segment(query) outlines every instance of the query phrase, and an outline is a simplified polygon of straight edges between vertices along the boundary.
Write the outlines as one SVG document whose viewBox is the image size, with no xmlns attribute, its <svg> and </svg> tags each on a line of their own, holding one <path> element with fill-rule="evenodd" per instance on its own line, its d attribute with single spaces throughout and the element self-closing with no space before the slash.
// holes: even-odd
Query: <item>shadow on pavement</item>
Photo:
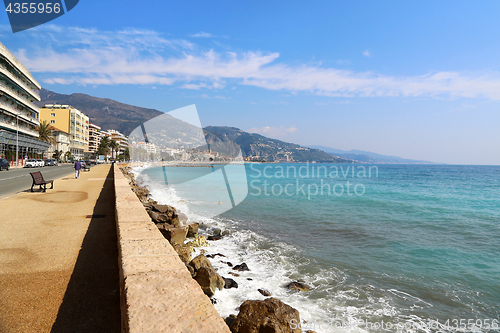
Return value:
<svg viewBox="0 0 500 333">
<path fill-rule="evenodd" d="M 96 203 L 87 232 L 84 238 L 79 255 L 56 319 L 51 331 L 55 333 L 78 332 L 121 332 L 121 322 L 118 259 L 117 241 L 115 219 L 113 172 L 111 167 L 102 190 Z"/>
</svg>

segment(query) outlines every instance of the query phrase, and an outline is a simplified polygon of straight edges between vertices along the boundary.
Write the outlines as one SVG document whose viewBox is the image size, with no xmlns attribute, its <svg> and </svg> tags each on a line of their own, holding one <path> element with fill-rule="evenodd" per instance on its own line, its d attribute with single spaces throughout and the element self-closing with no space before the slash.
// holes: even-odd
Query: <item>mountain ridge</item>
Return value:
<svg viewBox="0 0 500 333">
<path fill-rule="evenodd" d="M 314 162 L 341 163 L 348 163 L 353 161 L 338 157 L 317 149 L 305 147 L 292 143 L 285 142 L 280 140 L 265 137 L 259 134 L 246 132 L 236 127 L 220 126 L 208 126 L 204 128 L 206 135 L 207 143 L 211 145 L 217 144 L 214 137 L 222 141 L 231 141 L 240 147 L 243 157 L 275 162 Z"/>
<path fill-rule="evenodd" d="M 34 103 L 39 107 L 43 107 L 46 104 L 57 104 L 70 105 L 88 115 L 91 122 L 99 126 L 104 130 L 114 129 L 128 136 L 132 130 L 146 121 L 164 113 L 158 110 L 129 105 L 107 98 L 100 98 L 81 93 L 74 93 L 70 95 L 61 94 L 42 88 L 39 92 L 42 101 Z"/>
<path fill-rule="evenodd" d="M 333 148 L 319 145 L 312 145 L 311 148 L 315 148 L 340 157 L 355 160 L 364 163 L 387 164 L 435 164 L 434 162 L 419 160 L 407 159 L 396 156 L 386 155 L 355 149 L 348 151 Z"/>
</svg>

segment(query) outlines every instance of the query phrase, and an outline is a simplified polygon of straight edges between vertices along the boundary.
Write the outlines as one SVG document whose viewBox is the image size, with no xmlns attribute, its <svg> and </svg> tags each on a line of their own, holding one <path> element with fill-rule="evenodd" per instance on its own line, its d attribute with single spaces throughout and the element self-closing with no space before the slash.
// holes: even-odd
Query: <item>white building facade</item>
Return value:
<svg viewBox="0 0 500 333">
<path fill-rule="evenodd" d="M 31 74 L 7 48 L 0 42 L 0 156 L 24 155 L 41 154 L 49 148 L 50 144 L 36 139 L 39 137 L 37 129 L 39 125 L 39 108 L 33 103 L 40 100 L 40 96 L 36 90 L 42 89 L 40 85 Z"/>
</svg>

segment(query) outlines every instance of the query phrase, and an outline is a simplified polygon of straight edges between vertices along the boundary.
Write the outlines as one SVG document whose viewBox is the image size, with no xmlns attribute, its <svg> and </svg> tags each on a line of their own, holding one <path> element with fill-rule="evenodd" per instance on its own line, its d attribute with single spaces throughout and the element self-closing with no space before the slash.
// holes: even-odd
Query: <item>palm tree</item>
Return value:
<svg viewBox="0 0 500 333">
<path fill-rule="evenodd" d="M 70 151 L 67 151 L 64 156 L 65 156 L 65 157 L 66 163 L 67 161 L 72 159 L 72 155 Z"/>
<path fill-rule="evenodd" d="M 124 153 L 124 157 L 125 161 L 129 161 L 130 159 L 130 151 L 128 145 L 125 149 Z"/>
<path fill-rule="evenodd" d="M 60 158 L 62 154 L 62 150 L 55 150 L 52 156 L 52 158 L 54 158 L 58 160 L 60 163 Z"/>
<path fill-rule="evenodd" d="M 101 140 L 98 149 L 98 154 L 101 155 L 107 155 L 109 152 L 110 139 L 106 136 L 104 136 Z"/>
<path fill-rule="evenodd" d="M 112 150 L 113 159 L 115 154 L 113 154 L 113 152 L 117 152 L 117 151 L 120 146 L 118 142 L 114 140 L 111 140 L 109 144 L 109 146 Z"/>
<path fill-rule="evenodd" d="M 55 144 L 57 142 L 56 141 L 52 135 L 52 130 L 51 132 L 52 126 L 46 120 L 42 120 L 37 128 L 37 129 L 39 136 L 39 140 L 41 140 L 47 142 L 51 144 Z"/>
</svg>

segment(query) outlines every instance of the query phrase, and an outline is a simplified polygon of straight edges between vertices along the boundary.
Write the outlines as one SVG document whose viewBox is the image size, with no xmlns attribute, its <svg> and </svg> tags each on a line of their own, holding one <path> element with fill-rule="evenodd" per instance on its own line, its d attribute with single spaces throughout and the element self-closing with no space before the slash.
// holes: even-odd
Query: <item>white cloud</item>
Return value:
<svg viewBox="0 0 500 333">
<path fill-rule="evenodd" d="M 247 130 L 247 132 L 260 134 L 265 136 L 272 137 L 283 137 L 287 135 L 288 134 L 295 133 L 298 129 L 294 126 L 288 127 L 290 128 L 286 128 L 283 126 L 276 127 L 270 126 L 267 126 L 258 128 L 255 127 Z"/>
<path fill-rule="evenodd" d="M 210 38 L 217 37 L 213 35 L 213 34 L 201 31 L 198 33 L 189 35 L 190 37 L 201 38 Z"/>
<path fill-rule="evenodd" d="M 203 95 L 198 96 L 205 99 L 209 99 L 213 98 L 216 99 L 220 99 L 224 100 L 231 99 L 229 98 L 224 96 L 218 95 L 211 97 L 210 96 L 206 94 L 201 94 Z"/>
<path fill-rule="evenodd" d="M 366 57 L 371 57 L 371 55 L 370 51 L 366 50 L 363 52 L 363 55 Z"/>
<path fill-rule="evenodd" d="M 339 65 L 350 65 L 351 63 L 351 61 L 349 60 L 338 60 L 335 62 Z"/>
<path fill-rule="evenodd" d="M 186 89 L 224 89 L 227 83 L 253 86 L 271 90 L 283 90 L 292 94 L 303 93 L 335 97 L 402 96 L 406 97 L 427 96 L 438 98 L 479 97 L 500 100 L 500 72 L 475 73 L 443 72 L 427 73 L 417 76 L 389 76 L 372 72 L 359 72 L 323 67 L 319 64 L 289 65 L 279 61 L 280 53 L 249 52 L 231 52 L 219 53 L 213 50 L 199 51 L 198 46 L 184 40 L 163 38 L 161 34 L 150 30 L 127 29 L 116 32 L 98 31 L 93 29 L 67 28 L 63 30 L 53 25 L 44 26 L 43 34 L 33 29 L 36 38 L 30 38 L 29 49 L 14 50 L 19 59 L 34 73 L 40 75 L 46 84 L 72 84 L 107 85 L 114 84 L 177 85 Z"/>
<path fill-rule="evenodd" d="M 222 89 L 226 86 L 223 83 L 215 81 L 216 82 L 212 82 L 212 84 L 202 83 L 204 82 L 197 84 L 191 83 L 182 85 L 181 88 L 187 89 L 191 89 L 198 90 L 202 88 L 213 89 Z"/>
<path fill-rule="evenodd" d="M 198 90 L 207 86 L 206 84 L 202 83 L 198 84 L 185 84 L 180 88 L 189 89 Z"/>
</svg>

